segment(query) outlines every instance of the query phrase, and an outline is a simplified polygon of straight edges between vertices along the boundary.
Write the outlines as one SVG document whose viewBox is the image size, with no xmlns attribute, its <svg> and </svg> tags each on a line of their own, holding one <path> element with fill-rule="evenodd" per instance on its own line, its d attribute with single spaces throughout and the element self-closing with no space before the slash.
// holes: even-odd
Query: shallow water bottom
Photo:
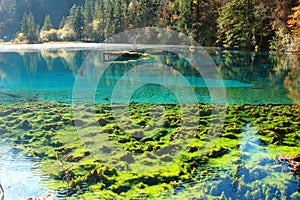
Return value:
<svg viewBox="0 0 300 200">
<path fill-rule="evenodd" d="M 0 104 L 0 122 L 1 138 L 14 149 L 19 149 L 24 155 L 14 157 L 10 147 L 3 148 L 2 171 L 8 174 L 21 170 L 21 180 L 16 183 L 11 176 L 0 180 L 7 195 L 17 195 L 21 198 L 53 192 L 59 198 L 69 197 L 91 199 L 115 198 L 119 199 L 138 198 L 157 199 L 161 198 L 202 199 L 212 198 L 229 199 L 283 199 L 298 199 L 300 182 L 297 163 L 280 157 L 296 157 L 300 154 L 299 143 L 299 108 L 295 105 L 235 105 L 219 106 L 200 103 L 198 111 L 193 105 L 187 105 L 185 109 L 175 104 L 160 104 L 157 108 L 154 104 L 132 103 L 128 105 L 92 104 L 84 104 L 73 109 L 69 103 L 27 100 L 10 104 Z M 117 121 L 113 112 L 123 107 L 129 110 L 129 116 L 122 118 L 122 111 Z M 183 115 L 188 116 L 189 124 L 182 125 L 179 118 Z M 178 130 L 185 134 L 184 138 L 180 137 Z M 113 144 L 121 150 L 115 151 Z"/>
</svg>

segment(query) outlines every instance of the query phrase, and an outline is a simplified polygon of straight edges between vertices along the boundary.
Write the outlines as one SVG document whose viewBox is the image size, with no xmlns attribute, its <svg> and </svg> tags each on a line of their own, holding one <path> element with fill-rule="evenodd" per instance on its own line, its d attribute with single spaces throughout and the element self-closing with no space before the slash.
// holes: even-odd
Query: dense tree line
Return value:
<svg viewBox="0 0 300 200">
<path fill-rule="evenodd" d="M 44 18 L 46 14 L 50 15 L 53 24 L 56 28 L 58 26 L 61 20 L 62 16 L 68 15 L 70 9 L 75 2 L 78 5 L 82 5 L 86 1 L 84 0 L 28 0 L 0 0 L 0 38 L 6 40 L 6 41 L 12 39 L 20 29 L 20 25 L 25 12 L 28 14 L 31 12 L 35 19 L 35 23 L 42 26 Z"/>
<path fill-rule="evenodd" d="M 299 0 L 290 0 L 286 1 L 282 0 L 232 0 L 222 7 L 220 9 L 219 16 L 217 20 L 218 24 L 219 38 L 222 45 L 226 47 L 247 48 L 255 48 L 266 49 L 270 48 L 277 49 L 286 49 L 286 43 L 292 42 L 290 37 L 287 42 L 286 38 L 291 36 L 291 30 L 288 26 L 287 22 L 289 17 L 293 12 L 293 8 L 299 4 Z"/>
<path fill-rule="evenodd" d="M 68 13 L 58 10 L 56 11 L 61 14 L 54 15 L 56 8 L 50 9 L 51 5 L 62 5 L 56 1 L 36 0 L 22 0 L 18 3 L 14 0 L 6 0 L 8 6 L 5 12 L 13 14 L 16 10 L 20 10 L 20 4 L 24 6 L 20 27 L 15 42 L 37 42 L 60 41 L 77 41 L 100 42 L 113 35 L 126 30 L 141 27 L 155 27 L 168 28 L 189 36 L 203 45 L 216 45 L 228 48 L 264 49 L 293 50 L 297 50 L 300 42 L 300 13 L 299 0 L 182 0 L 99 0 L 67 1 L 69 8 Z M 41 5 L 43 9 L 32 9 L 37 7 Z M 159 33 L 155 36 L 150 36 L 159 38 Z M 0 12 L 0 19 L 4 11 Z M 61 0 L 62 3 L 67 0 Z"/>
</svg>

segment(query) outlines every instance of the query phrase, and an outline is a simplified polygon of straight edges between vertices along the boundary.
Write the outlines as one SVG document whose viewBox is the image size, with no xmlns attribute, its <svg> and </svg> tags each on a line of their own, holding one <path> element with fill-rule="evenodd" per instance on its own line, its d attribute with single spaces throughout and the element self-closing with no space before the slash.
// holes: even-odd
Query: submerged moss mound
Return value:
<svg viewBox="0 0 300 200">
<path fill-rule="evenodd" d="M 79 198 L 122 199 L 135 198 L 154 199 L 164 196 L 180 195 L 180 189 L 191 187 L 199 180 L 205 181 L 217 175 L 213 171 L 225 170 L 239 179 L 237 169 L 242 166 L 242 161 L 248 153 L 241 153 L 242 132 L 247 124 L 253 125 L 257 131 L 257 135 L 261 144 L 270 147 L 270 157 L 275 160 L 278 154 L 283 155 L 295 156 L 300 153 L 300 108 L 295 105 L 228 105 L 224 111 L 224 106 L 214 106 L 206 104 L 199 104 L 198 114 L 193 106 L 189 108 L 190 113 L 182 113 L 181 105 L 171 104 L 161 104 L 159 108 L 149 111 L 155 105 L 151 104 L 131 103 L 128 109 L 129 116 L 123 115 L 117 120 L 112 110 L 125 105 L 96 104 L 83 104 L 81 110 L 72 110 L 70 104 L 58 102 L 24 101 L 11 104 L 0 104 L 0 125 L 1 139 L 9 143 L 15 148 L 21 149 L 24 153 L 42 160 L 42 170 L 56 180 L 55 186 L 59 197 Z M 227 196 L 228 194 L 220 192 L 210 186 L 210 191 L 203 190 L 201 195 L 215 197 Z M 188 122 L 181 121 L 182 115 L 190 116 Z M 220 119 L 225 115 L 224 122 Z M 255 193 L 248 196 L 254 197 Z"/>
</svg>

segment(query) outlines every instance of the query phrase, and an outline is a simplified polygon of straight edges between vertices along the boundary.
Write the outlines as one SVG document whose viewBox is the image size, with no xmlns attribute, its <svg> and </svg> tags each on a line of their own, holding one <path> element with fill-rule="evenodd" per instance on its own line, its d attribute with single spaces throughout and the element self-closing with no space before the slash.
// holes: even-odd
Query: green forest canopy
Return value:
<svg viewBox="0 0 300 200">
<path fill-rule="evenodd" d="M 12 40 L 16 43 L 36 43 L 54 41 L 73 41 L 100 42 L 113 35 L 126 30 L 141 27 L 153 27 L 168 28 L 185 34 L 193 38 L 202 45 L 221 46 L 228 48 L 257 49 L 274 49 L 281 50 L 298 51 L 299 34 L 298 29 L 298 10 L 299 0 L 284 1 L 280 0 L 59 0 L 1 0 L 0 5 L 0 38 L 6 41 Z"/>
</svg>

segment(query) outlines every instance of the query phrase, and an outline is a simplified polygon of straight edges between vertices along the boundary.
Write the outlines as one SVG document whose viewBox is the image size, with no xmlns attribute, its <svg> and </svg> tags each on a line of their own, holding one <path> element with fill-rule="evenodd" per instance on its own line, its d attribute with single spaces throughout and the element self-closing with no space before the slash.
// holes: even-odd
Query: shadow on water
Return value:
<svg viewBox="0 0 300 200">
<path fill-rule="evenodd" d="M 197 180 L 191 183 L 183 183 L 174 191 L 174 195 L 182 195 L 188 199 L 210 199 L 208 198 L 216 199 L 299 199 L 300 181 L 299 177 L 292 174 L 291 171 L 291 166 L 287 162 L 281 161 L 277 158 L 271 158 L 271 153 L 268 146 L 258 138 L 257 130 L 248 123 L 244 128 L 239 146 L 239 154 L 240 160 L 236 163 L 232 163 L 232 170 L 216 169 L 209 165 L 197 171 L 195 176 Z M 202 173 L 204 169 L 206 173 Z M 198 194 L 195 197 L 194 194 Z"/>
</svg>

